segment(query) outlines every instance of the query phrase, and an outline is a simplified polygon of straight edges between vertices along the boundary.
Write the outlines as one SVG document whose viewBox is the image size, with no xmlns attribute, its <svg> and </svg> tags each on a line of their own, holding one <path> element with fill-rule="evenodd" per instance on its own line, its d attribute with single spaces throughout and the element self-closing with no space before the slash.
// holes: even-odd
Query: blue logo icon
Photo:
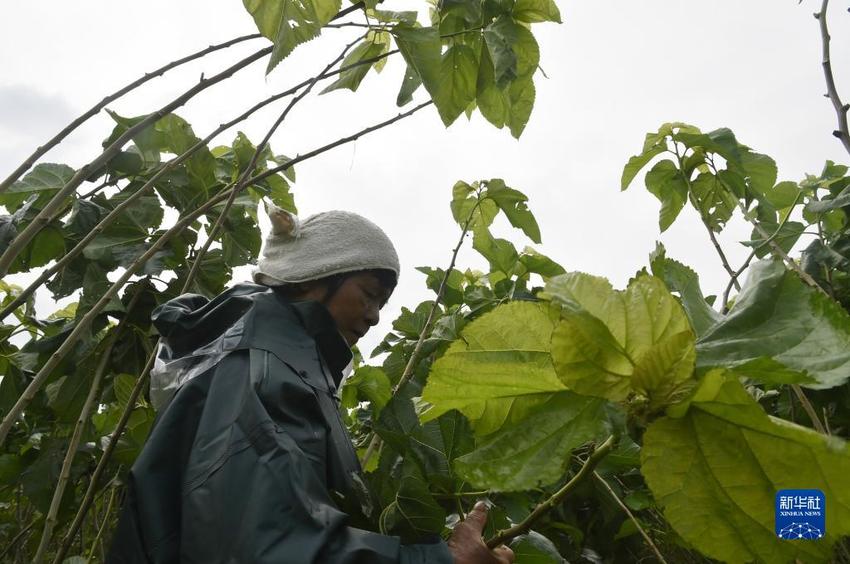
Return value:
<svg viewBox="0 0 850 564">
<path fill-rule="evenodd" d="M 787 540 L 816 540 L 822 538 L 826 533 L 826 520 L 825 516 L 826 506 L 825 494 L 821 491 L 813 489 L 789 489 L 777 491 L 775 498 L 775 532 L 779 538 Z"/>
</svg>

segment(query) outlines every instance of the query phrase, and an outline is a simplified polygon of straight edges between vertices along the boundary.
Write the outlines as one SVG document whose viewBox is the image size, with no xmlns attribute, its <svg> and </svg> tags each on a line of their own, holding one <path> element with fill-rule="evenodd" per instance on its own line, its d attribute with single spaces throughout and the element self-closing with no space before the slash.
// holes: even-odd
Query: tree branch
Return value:
<svg viewBox="0 0 850 564">
<path fill-rule="evenodd" d="M 89 415 L 95 403 L 95 399 L 100 388 L 100 383 L 107 370 L 113 349 L 129 318 L 130 313 L 134 309 L 142 295 L 144 287 L 140 285 L 129 301 L 125 315 L 111 333 L 94 374 L 93 380 L 87 396 L 76 422 L 63 463 L 58 480 L 45 521 L 43 532 L 33 562 L 37 564 L 41 563 L 51 540 L 56 523 L 60 504 L 69 480 L 72 466 L 85 427 L 88 422 Z"/>
<path fill-rule="evenodd" d="M 156 352 L 149 355 L 145 366 L 129 396 L 127 403 L 114 430 L 110 436 L 105 449 L 94 471 L 89 479 L 89 484 L 83 499 L 71 525 L 68 530 L 54 559 L 53 564 L 61 564 L 94 499 L 98 483 L 131 416 L 140 395 L 146 384 L 156 357 Z"/>
<path fill-rule="evenodd" d="M 822 41 L 822 65 L 827 87 L 827 95 L 831 101 L 837 115 L 838 127 L 833 133 L 842 143 L 846 151 L 850 154 L 850 130 L 848 130 L 848 110 L 850 110 L 850 104 L 844 104 L 837 91 L 831 63 L 830 46 L 831 37 L 828 30 L 827 15 L 829 0 L 822 0 L 821 11 L 813 15 L 819 22 Z"/>
<path fill-rule="evenodd" d="M 210 231 L 206 240 L 198 252 L 188 275 L 183 285 L 182 292 L 186 292 L 189 288 L 198 271 L 206 253 L 218 234 L 228 213 L 232 206 L 238 194 L 245 188 L 248 177 L 256 167 L 260 156 L 267 146 L 271 137 L 285 119 L 294 106 L 310 92 L 315 84 L 327 74 L 331 68 L 343 59 L 347 53 L 363 37 L 361 37 L 346 45 L 340 54 L 317 75 L 309 81 L 308 85 L 302 92 L 292 99 L 278 118 L 270 128 L 265 136 L 257 146 L 248 165 L 240 175 L 234 188 Z"/>
<path fill-rule="evenodd" d="M 185 152 L 164 164 L 146 183 L 124 200 L 111 212 L 86 234 L 84 238 L 49 268 L 45 269 L 30 285 L 0 311 L 0 320 L 5 318 L 27 301 L 30 296 L 49 279 L 77 257 L 92 240 L 99 235 L 121 215 L 126 208 L 153 189 L 158 180 L 176 167 L 184 162 L 218 135 L 237 124 L 243 121 L 262 108 L 282 98 L 295 93 L 313 80 L 308 79 L 288 89 L 265 99 L 230 121 L 221 125 L 203 139 L 196 143 Z M 330 78 L 355 67 L 372 63 L 398 52 L 397 49 L 378 56 L 359 61 L 323 75 L 322 79 Z"/>
<path fill-rule="evenodd" d="M 184 64 L 203 57 L 213 52 L 224 49 L 245 41 L 261 37 L 260 33 L 256 33 L 236 38 L 217 45 L 213 45 L 180 59 L 171 62 L 151 72 L 145 74 L 138 79 L 115 92 L 107 96 L 73 121 L 43 145 L 39 147 L 14 171 L 0 184 L 0 193 L 7 189 L 43 155 L 52 148 L 57 145 L 80 125 L 98 113 L 110 103 L 154 78 L 159 77 L 168 71 Z"/>
<path fill-rule="evenodd" d="M 488 548 L 493 549 L 529 531 L 536 521 L 546 514 L 559 504 L 585 479 L 592 474 L 595 468 L 604 457 L 608 455 L 615 445 L 615 436 L 611 435 L 587 458 L 580 469 L 565 485 L 549 498 L 537 505 L 530 515 L 520 523 L 504 530 L 500 530 L 495 536 L 486 541 Z"/>
<path fill-rule="evenodd" d="M 75 192 L 76 188 L 94 172 L 106 164 L 136 134 L 187 102 L 196 95 L 206 89 L 230 77 L 237 72 L 270 53 L 273 47 L 269 46 L 256 52 L 209 79 L 204 78 L 196 85 L 174 100 L 152 113 L 135 125 L 129 128 L 104 150 L 99 156 L 77 171 L 65 185 L 36 216 L 11 242 L 0 258 L 0 277 L 5 276 L 12 262 L 35 237 L 41 229 L 53 219 L 65 200 Z"/>
<path fill-rule="evenodd" d="M 14 423 L 42 386 L 47 378 L 53 370 L 73 348 L 97 316 L 126 282 L 157 252 L 173 237 L 181 232 L 198 217 L 206 213 L 214 206 L 228 197 L 233 188 L 217 194 L 203 205 L 180 220 L 156 240 L 147 251 L 126 268 L 119 278 L 77 323 L 60 347 L 51 356 L 30 382 L 26 389 L 7 413 L 0 424 L 0 444 L 4 444 L 6 438 Z M 366 128 L 356 133 L 299 156 L 284 164 L 249 179 L 247 186 L 278 172 L 288 169 L 298 163 L 355 140 L 366 134 L 376 131 L 412 115 L 433 102 L 429 101 L 419 105 L 412 109 L 380 123 Z"/>
<path fill-rule="evenodd" d="M 474 214 L 480 204 L 480 197 L 469 215 L 463 227 L 461 235 L 453 252 L 451 261 L 440 283 L 434 303 L 431 308 L 425 324 L 420 334 L 413 351 L 398 382 L 392 391 L 391 397 L 395 395 L 402 386 L 412 377 L 419 354 L 433 323 L 434 316 L 444 292 L 449 276 L 455 265 L 457 256 L 470 227 Z M 379 436 L 374 431 L 360 465 L 365 468 L 371 457 L 382 441 Z"/>
</svg>

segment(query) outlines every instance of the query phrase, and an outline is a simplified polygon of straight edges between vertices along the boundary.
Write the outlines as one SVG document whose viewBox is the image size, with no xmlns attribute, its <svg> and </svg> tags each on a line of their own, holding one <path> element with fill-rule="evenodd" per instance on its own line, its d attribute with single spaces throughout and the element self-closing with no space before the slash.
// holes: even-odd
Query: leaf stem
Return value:
<svg viewBox="0 0 850 564">
<path fill-rule="evenodd" d="M 619 497 L 604 478 L 597 472 L 593 471 L 594 478 L 602 485 L 612 498 L 634 524 L 639 532 L 645 540 L 647 544 L 655 554 L 661 564 L 667 564 L 666 560 L 654 542 L 644 529 L 640 523 L 634 515 Z"/>
<path fill-rule="evenodd" d="M 98 113 L 110 103 L 142 85 L 152 79 L 161 76 L 168 71 L 184 64 L 203 57 L 213 52 L 227 48 L 239 43 L 262 37 L 259 33 L 239 37 L 223 43 L 211 46 L 182 58 L 171 62 L 151 72 L 145 74 L 140 78 L 107 96 L 69 124 L 52 138 L 43 145 L 37 148 L 27 159 L 0 184 L 0 193 L 6 190 L 44 154 L 59 143 L 72 132 L 83 123 Z"/>
<path fill-rule="evenodd" d="M 593 473 L 594 469 L 604 457 L 608 455 L 614 447 L 616 440 L 615 436 L 611 435 L 597 448 L 590 454 L 576 474 L 560 489 L 547 499 L 536 506 L 532 513 L 521 522 L 507 529 L 498 531 L 496 535 L 486 541 L 487 548 L 493 549 L 529 531 L 536 521 L 546 514 L 559 504 L 584 480 Z"/>
<path fill-rule="evenodd" d="M 837 90 L 831 64 L 830 43 L 831 39 L 827 23 L 827 15 L 829 0 L 823 0 L 820 11 L 814 15 L 819 22 L 822 42 L 822 65 L 827 87 L 827 95 L 835 110 L 839 128 L 832 133 L 841 141 L 846 151 L 850 154 L 850 132 L 848 128 L 848 112 L 850 105 L 843 103 Z"/>
</svg>

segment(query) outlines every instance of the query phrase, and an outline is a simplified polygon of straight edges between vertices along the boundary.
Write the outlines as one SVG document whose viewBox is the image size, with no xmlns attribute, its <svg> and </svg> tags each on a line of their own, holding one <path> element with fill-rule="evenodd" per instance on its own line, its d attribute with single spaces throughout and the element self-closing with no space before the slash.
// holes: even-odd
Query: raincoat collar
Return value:
<svg viewBox="0 0 850 564">
<path fill-rule="evenodd" d="M 316 342 L 320 352 L 332 374 L 336 386 L 339 387 L 342 376 L 342 370 L 348 365 L 352 358 L 352 353 L 346 341 L 339 331 L 335 321 L 325 306 L 315 301 L 289 301 L 278 292 L 275 292 L 278 297 L 286 302 L 294 311 L 308 335 Z"/>
</svg>

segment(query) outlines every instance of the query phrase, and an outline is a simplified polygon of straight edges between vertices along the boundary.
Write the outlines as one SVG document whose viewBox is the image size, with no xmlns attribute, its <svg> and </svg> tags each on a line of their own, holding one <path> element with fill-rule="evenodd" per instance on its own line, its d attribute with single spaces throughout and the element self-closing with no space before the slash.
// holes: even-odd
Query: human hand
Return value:
<svg viewBox="0 0 850 564">
<path fill-rule="evenodd" d="M 482 537 L 482 533 L 487 519 L 487 507 L 486 503 L 479 501 L 469 513 L 464 521 L 456 525 L 448 542 L 448 546 L 456 564 L 512 564 L 515 558 L 512 550 L 506 546 L 502 545 L 492 550 L 488 549 Z"/>
</svg>

